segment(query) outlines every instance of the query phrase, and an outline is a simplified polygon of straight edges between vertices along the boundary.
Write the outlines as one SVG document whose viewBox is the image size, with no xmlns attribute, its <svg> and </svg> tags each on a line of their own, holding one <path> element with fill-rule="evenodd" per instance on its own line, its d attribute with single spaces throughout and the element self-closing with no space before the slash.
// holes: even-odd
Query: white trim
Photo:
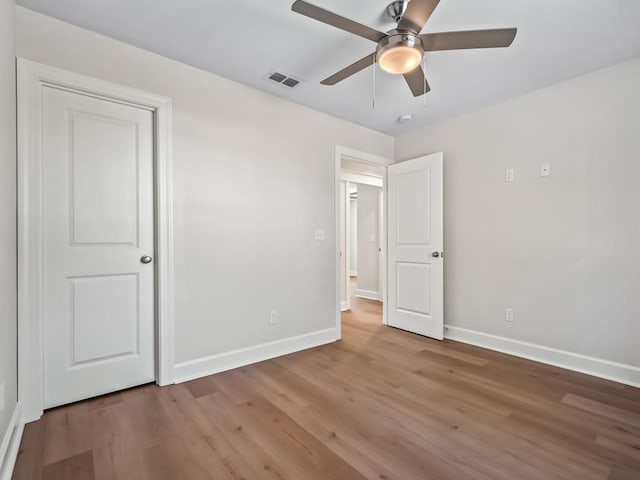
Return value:
<svg viewBox="0 0 640 480">
<path fill-rule="evenodd" d="M 355 296 L 357 297 L 371 300 L 382 301 L 382 293 L 377 291 L 373 291 L 360 289 L 356 289 L 355 292 Z"/>
<path fill-rule="evenodd" d="M 358 161 L 378 165 L 388 166 L 394 162 L 392 160 L 372 154 L 355 150 L 344 146 L 336 145 L 335 150 L 334 183 L 334 251 L 335 313 L 336 317 L 335 321 L 336 327 L 335 329 L 336 339 L 341 339 L 341 300 L 340 277 L 341 273 L 340 262 L 340 245 L 341 237 L 340 232 L 341 228 L 340 223 L 340 193 L 341 171 L 341 162 L 342 158 L 347 158 Z M 384 299 L 383 304 L 383 323 L 387 325 L 386 283 L 387 285 L 386 270 L 387 232 L 385 227 L 385 232 L 383 242 L 383 249 L 384 261 L 382 266 L 383 272 L 382 299 Z M 386 195 L 387 182 L 386 167 L 383 177 L 383 189 L 384 207 L 385 213 L 384 217 L 386 223 L 387 193 Z"/>
<path fill-rule="evenodd" d="M 361 184 L 379 187 L 383 187 L 383 181 L 382 177 L 375 176 L 368 174 L 364 174 L 350 171 L 343 168 L 341 170 L 341 178 L 343 181 L 347 181 L 351 183 Z"/>
<path fill-rule="evenodd" d="M 171 127 L 172 104 L 171 99 L 18 58 L 17 65 L 18 89 L 18 290 L 18 393 L 23 421 L 37 420 L 43 413 L 43 394 L 42 277 L 42 261 L 41 134 L 41 107 L 43 86 L 50 86 L 149 109 L 154 112 L 155 132 L 156 259 L 157 351 L 157 363 L 156 383 L 163 385 L 173 383 L 173 262 L 172 174 Z"/>
<path fill-rule="evenodd" d="M 343 271 L 341 271 L 341 283 L 343 274 L 344 276 L 344 293 L 345 297 L 344 301 L 341 301 L 341 311 L 350 310 L 351 292 L 350 278 L 348 274 L 351 262 L 351 213 L 350 182 L 342 180 L 344 191 L 344 212 L 341 213 L 344 215 L 344 222 L 341 222 L 341 243 L 344 239 L 344 251 L 341 253 L 344 258 L 344 264 Z M 343 194 L 341 191 L 341 198 Z"/>
<path fill-rule="evenodd" d="M 380 292 L 380 300 L 382 303 L 385 281 L 384 274 L 386 271 L 384 267 L 386 263 L 386 246 L 383 246 L 386 238 L 385 230 L 386 232 L 385 224 L 386 218 L 385 205 L 384 203 L 386 198 L 381 188 L 378 194 L 378 230 L 377 234 L 378 238 L 378 271 L 379 275 L 378 276 Z"/>
<path fill-rule="evenodd" d="M 371 164 L 387 166 L 394 163 L 394 161 L 390 159 L 366 152 L 364 152 L 346 147 L 338 145 L 336 145 L 336 155 L 340 155 L 340 159 L 346 158 L 360 162 L 370 163 Z"/>
<path fill-rule="evenodd" d="M 532 360 L 629 385 L 640 388 L 640 367 L 623 364 L 562 350 L 466 329 L 445 324 L 445 338 Z"/>
<path fill-rule="evenodd" d="M 1 444 L 0 442 L 0 480 L 11 480 L 22 437 L 24 427 L 24 423 L 20 421 L 20 403 L 16 403 L 15 407 Z"/>
<path fill-rule="evenodd" d="M 243 366 L 326 344 L 336 341 L 336 333 L 334 327 L 306 334 L 283 339 L 202 358 L 176 364 L 174 370 L 175 383 L 179 383 Z"/>
<path fill-rule="evenodd" d="M 389 232 L 388 223 L 388 168 L 385 168 L 382 193 L 383 199 L 381 216 L 382 214 L 382 224 L 383 232 L 382 239 L 381 266 L 382 284 L 381 282 L 383 309 L 383 324 L 388 325 L 388 272 L 388 230 Z"/>
</svg>

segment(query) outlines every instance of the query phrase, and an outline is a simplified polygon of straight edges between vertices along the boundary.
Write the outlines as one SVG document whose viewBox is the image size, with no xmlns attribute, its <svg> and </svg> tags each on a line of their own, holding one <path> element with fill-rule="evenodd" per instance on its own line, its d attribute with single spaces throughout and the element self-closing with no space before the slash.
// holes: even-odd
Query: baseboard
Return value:
<svg viewBox="0 0 640 480">
<path fill-rule="evenodd" d="M 532 360 L 578 372 L 606 379 L 636 387 L 640 387 L 640 368 L 633 366 L 548 347 L 471 330 L 445 324 L 445 338 Z"/>
<path fill-rule="evenodd" d="M 382 301 L 382 297 L 381 292 L 376 291 L 372 291 L 360 289 L 356 289 L 355 292 L 355 296 L 361 298 L 379 301 Z"/>
<path fill-rule="evenodd" d="M 179 383 L 258 362 L 336 341 L 339 337 L 335 327 L 332 328 L 262 344 L 233 351 L 176 364 L 174 368 L 174 382 Z"/>
<path fill-rule="evenodd" d="M 24 425 L 21 421 L 20 416 L 20 404 L 18 403 L 15 407 L 7 429 L 0 445 L 0 480 L 10 480 L 12 476 L 14 467 L 23 433 Z"/>
<path fill-rule="evenodd" d="M 345 311 L 349 309 L 349 306 L 347 302 L 345 301 L 341 301 L 340 308 L 341 311 Z"/>
</svg>

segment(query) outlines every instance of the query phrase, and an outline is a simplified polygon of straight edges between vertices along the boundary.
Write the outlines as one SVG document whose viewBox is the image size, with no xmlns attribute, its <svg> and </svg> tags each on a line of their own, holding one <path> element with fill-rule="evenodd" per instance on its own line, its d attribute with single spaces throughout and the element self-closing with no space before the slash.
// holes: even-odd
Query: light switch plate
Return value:
<svg viewBox="0 0 640 480">
<path fill-rule="evenodd" d="M 510 323 L 514 321 L 514 312 L 513 308 L 505 308 L 505 321 Z"/>
<path fill-rule="evenodd" d="M 513 182 L 515 174 L 514 173 L 514 169 L 510 168 L 509 168 L 505 170 L 505 182 Z"/>
<path fill-rule="evenodd" d="M 541 166 L 540 176 L 543 177 L 549 176 L 550 174 L 550 163 L 542 163 Z"/>
<path fill-rule="evenodd" d="M 316 228 L 315 231 L 315 240 L 321 241 L 325 240 L 325 230 L 322 228 Z"/>
</svg>

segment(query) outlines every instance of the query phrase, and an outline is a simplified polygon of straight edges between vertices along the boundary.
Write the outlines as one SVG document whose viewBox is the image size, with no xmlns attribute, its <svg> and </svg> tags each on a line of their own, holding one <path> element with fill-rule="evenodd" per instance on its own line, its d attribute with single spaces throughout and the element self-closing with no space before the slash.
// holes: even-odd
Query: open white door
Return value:
<svg viewBox="0 0 640 480">
<path fill-rule="evenodd" d="M 437 153 L 388 166 L 388 325 L 437 339 L 443 339 L 444 328 L 443 315 L 443 153 Z"/>
</svg>

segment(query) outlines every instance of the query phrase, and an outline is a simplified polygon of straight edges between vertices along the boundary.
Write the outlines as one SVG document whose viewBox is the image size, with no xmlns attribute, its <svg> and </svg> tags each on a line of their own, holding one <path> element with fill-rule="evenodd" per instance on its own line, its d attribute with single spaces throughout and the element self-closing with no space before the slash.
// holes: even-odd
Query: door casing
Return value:
<svg viewBox="0 0 640 480">
<path fill-rule="evenodd" d="M 350 309 L 349 281 L 350 281 L 349 273 L 350 269 L 350 253 L 351 249 L 350 240 L 351 237 L 350 232 L 351 219 L 350 198 L 349 191 L 351 183 L 342 179 L 340 183 L 340 209 L 341 213 L 340 226 L 340 252 L 340 311 L 346 311 Z M 345 299 L 341 298 L 344 293 Z"/>
<path fill-rule="evenodd" d="M 171 125 L 172 106 L 171 99 L 49 66 L 22 59 L 17 59 L 18 163 L 18 399 L 22 422 L 35 421 L 43 414 L 43 295 L 42 162 L 41 148 L 42 142 L 42 91 L 44 87 L 55 88 L 147 109 L 153 112 L 154 130 L 155 263 L 156 269 L 155 287 L 156 319 L 156 384 L 163 385 L 173 384 L 174 346 L 173 292 L 173 243 Z"/>
</svg>

